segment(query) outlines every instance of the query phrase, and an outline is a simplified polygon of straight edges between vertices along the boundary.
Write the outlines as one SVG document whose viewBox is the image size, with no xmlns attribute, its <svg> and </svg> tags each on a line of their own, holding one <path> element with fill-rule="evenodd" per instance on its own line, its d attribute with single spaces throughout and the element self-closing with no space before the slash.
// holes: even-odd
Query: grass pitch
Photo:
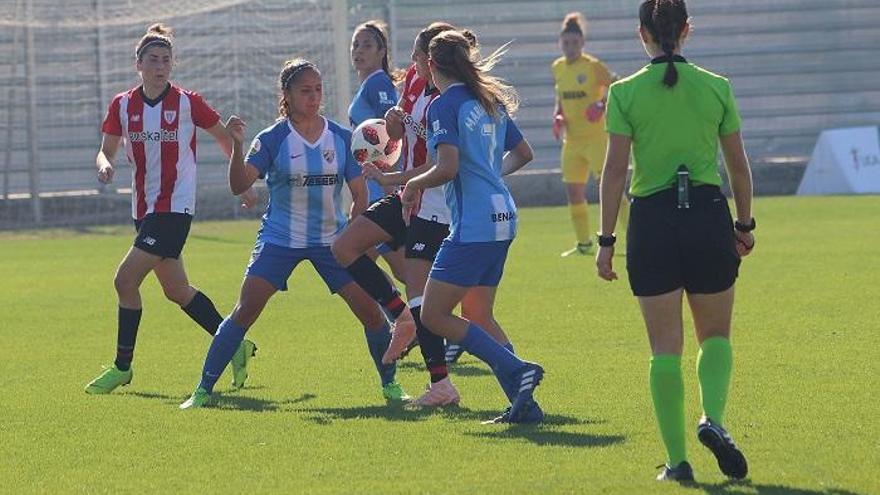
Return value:
<svg viewBox="0 0 880 495">
<path fill-rule="evenodd" d="M 144 312 L 134 361 L 134 383 L 109 396 L 87 396 L 82 389 L 114 357 L 116 301 L 111 282 L 115 268 L 132 240 L 128 227 L 0 235 L 2 386 L 0 430 L 0 493 L 280 492 L 343 493 L 598 493 L 880 494 L 880 425 L 877 396 L 880 355 L 880 256 L 880 197 L 802 198 L 759 198 L 755 204 L 757 250 L 743 262 L 734 317 L 734 378 L 729 402 L 728 427 L 748 457 L 751 471 L 747 483 L 727 484 L 709 454 L 692 436 L 687 447 L 699 483 L 690 489 L 652 481 L 665 456 L 653 418 L 647 379 L 649 350 L 637 304 L 626 286 L 622 248 L 614 261 L 623 280 L 610 284 L 597 279 L 592 258 L 559 258 L 572 242 L 566 208 L 523 209 L 520 235 L 513 245 L 495 311 L 522 357 L 543 363 L 548 375 L 536 394 L 549 417 L 545 426 L 482 426 L 504 406 L 502 394 L 485 365 L 466 354 L 452 375 L 463 397 L 462 408 L 414 413 L 385 406 L 360 328 L 341 300 L 330 296 L 308 263 L 295 270 L 288 293 L 277 295 L 249 334 L 261 347 L 246 390 L 228 394 L 228 372 L 217 386 L 222 395 L 217 409 L 183 412 L 176 408 L 197 384 L 209 337 L 163 296 L 153 277 L 143 285 Z M 196 220 L 185 253 L 191 282 L 211 297 L 223 314 L 233 305 L 258 225 L 253 221 L 211 223 Z M 694 363 L 696 344 L 688 338 L 684 363 L 689 416 L 695 426 L 699 413 Z M 401 364 L 397 378 L 413 396 L 419 393 L 427 381 L 416 352 Z"/>
</svg>

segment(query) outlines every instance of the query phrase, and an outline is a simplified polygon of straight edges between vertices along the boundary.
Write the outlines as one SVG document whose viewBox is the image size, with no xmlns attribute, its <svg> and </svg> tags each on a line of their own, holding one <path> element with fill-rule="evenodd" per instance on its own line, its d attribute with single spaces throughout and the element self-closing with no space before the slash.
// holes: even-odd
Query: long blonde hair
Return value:
<svg viewBox="0 0 880 495">
<path fill-rule="evenodd" d="M 519 98 L 514 87 L 489 73 L 506 52 L 510 43 L 503 45 L 486 58 L 480 59 L 478 49 L 473 47 L 470 40 L 461 32 L 453 30 L 440 33 L 431 40 L 428 51 L 430 59 L 439 71 L 446 76 L 462 82 L 475 94 L 478 101 L 493 119 L 498 119 L 498 105 L 503 106 L 508 115 L 513 115 L 519 106 Z"/>
</svg>

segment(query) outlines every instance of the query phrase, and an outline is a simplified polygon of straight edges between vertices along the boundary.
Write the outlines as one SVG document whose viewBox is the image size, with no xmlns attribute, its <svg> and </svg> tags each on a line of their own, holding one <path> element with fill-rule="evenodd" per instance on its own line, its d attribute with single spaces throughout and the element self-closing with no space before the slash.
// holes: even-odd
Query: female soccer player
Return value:
<svg viewBox="0 0 880 495">
<path fill-rule="evenodd" d="M 432 79 L 441 93 L 428 109 L 429 135 L 428 148 L 434 159 L 431 169 L 407 181 L 401 197 L 405 219 L 413 209 L 425 189 L 443 185 L 452 219 L 449 237 L 444 240 L 434 262 L 424 291 L 422 319 L 428 329 L 455 343 L 487 363 L 495 373 L 512 405 L 496 422 L 541 422 L 544 415 L 532 396 L 543 375 L 543 369 L 537 364 L 524 362 L 490 336 L 474 322 L 456 316 L 452 311 L 472 288 L 478 288 L 477 298 L 487 312 L 491 312 L 508 250 L 516 231 L 516 210 L 511 196 L 501 177 L 519 169 L 533 159 L 532 150 L 508 115 L 518 107 L 514 89 L 488 73 L 504 50 L 497 51 L 486 60 L 478 61 L 478 53 L 464 35 L 456 31 L 447 31 L 434 36 L 429 45 L 429 66 Z"/>
<path fill-rule="evenodd" d="M 351 44 L 351 60 L 359 81 L 360 85 L 349 107 L 349 118 L 352 129 L 368 119 L 383 118 L 388 110 L 394 106 L 397 100 L 395 85 L 395 76 L 392 72 L 388 50 L 388 37 L 386 24 L 379 20 L 370 20 L 357 26 L 354 31 Z M 380 244 L 376 250 L 388 263 L 396 279 L 405 282 L 404 261 L 404 254 L 397 245 L 394 250 L 388 245 Z M 372 204 L 392 192 L 391 188 L 386 189 L 374 180 L 367 179 L 368 193 L 368 204 Z"/>
<path fill-rule="evenodd" d="M 209 403 L 214 384 L 272 295 L 277 291 L 287 289 L 287 280 L 296 266 L 307 259 L 316 269 L 332 293 L 338 293 L 364 326 L 368 347 L 380 376 L 385 398 L 390 401 L 403 401 L 409 399 L 395 380 L 396 365 L 382 365 L 381 358 L 391 339 L 387 321 L 377 305 L 333 258 L 329 246 L 347 221 L 342 209 L 341 189 L 345 180 L 353 197 L 351 215 L 356 216 L 366 208 L 366 188 L 360 169 L 350 152 L 351 132 L 321 115 L 322 79 L 318 68 L 309 61 L 297 59 L 286 62 L 279 76 L 280 100 L 278 122 L 257 134 L 246 157 L 242 151 L 245 123 L 236 117 L 231 117 L 227 125 L 234 144 L 229 166 L 230 189 L 235 194 L 247 189 L 259 178 L 267 178 L 269 201 L 235 309 L 222 323 L 206 356 L 201 382 L 191 397 L 181 405 L 181 409 L 203 407 Z"/>
<path fill-rule="evenodd" d="M 730 83 L 726 79 L 685 61 L 680 50 L 689 33 L 689 20 L 684 0 L 645 0 L 640 7 L 640 37 L 652 62 L 635 74 L 610 86 L 608 109 L 609 150 L 601 182 L 601 228 L 596 262 L 599 276 L 608 281 L 618 278 L 612 267 L 615 238 L 613 232 L 624 187 L 630 151 L 635 155 L 630 192 L 633 198 L 627 234 L 627 266 L 630 285 L 642 310 L 653 355 L 650 364 L 650 384 L 657 421 L 669 459 L 657 480 L 694 480 L 685 449 L 684 390 L 680 366 L 683 345 L 682 294 L 686 295 L 692 313 L 700 349 L 696 364 L 703 414 L 697 428 L 698 439 L 715 455 L 722 473 L 737 479 L 747 476 L 747 461 L 723 427 L 732 365 L 730 334 L 735 281 L 741 257 L 751 253 L 755 240 L 751 232 L 756 225 L 751 215 L 752 180 L 740 133 L 741 124 Z M 732 221 L 715 162 L 720 139 L 736 207 L 736 223 Z"/>
<path fill-rule="evenodd" d="M 102 126 L 103 138 L 96 162 L 99 181 L 106 184 L 112 181 L 115 172 L 114 161 L 120 142 L 124 141 L 128 159 L 133 165 L 132 192 L 132 213 L 137 233 L 133 245 L 117 269 L 114 282 L 119 301 L 117 346 L 115 363 L 86 386 L 86 393 L 105 394 L 131 382 L 133 374 L 131 366 L 142 309 L 139 287 L 149 272 L 154 272 L 167 298 L 178 305 L 211 336 L 215 333 L 222 319 L 211 300 L 188 282 L 181 255 L 194 213 L 196 185 L 196 126 L 206 129 L 217 141 L 224 153 L 230 155 L 232 143 L 218 113 L 206 103 L 199 94 L 179 87 L 169 81 L 173 63 L 173 40 L 171 30 L 161 24 L 151 25 L 135 47 L 136 67 L 143 81 L 140 85 L 114 97 Z M 233 387 L 241 388 L 247 376 L 246 364 L 257 348 L 251 341 L 244 341 L 237 346 L 233 361 Z"/>
<path fill-rule="evenodd" d="M 577 243 L 575 247 L 562 253 L 563 257 L 589 254 L 592 244 L 585 188 L 589 177 L 594 171 L 599 177 L 606 150 L 606 139 L 604 131 L 604 115 L 607 87 L 618 78 L 598 59 L 584 52 L 586 24 L 582 14 L 574 12 L 565 16 L 559 36 L 559 44 L 563 56 L 554 61 L 551 67 L 555 82 L 556 100 L 553 125 L 553 132 L 556 139 L 562 139 L 561 168 Z"/>
<path fill-rule="evenodd" d="M 334 243 L 334 254 L 345 263 L 363 256 L 368 248 L 382 242 L 393 246 L 406 245 L 406 287 L 408 303 L 416 324 L 420 349 L 430 376 L 431 383 L 425 393 L 412 403 L 417 406 L 440 406 L 458 403 L 461 398 L 448 377 L 448 373 L 443 339 L 425 328 L 420 319 L 422 295 L 430 268 L 442 241 L 449 234 L 450 215 L 442 189 L 438 187 L 425 190 L 420 201 L 420 207 L 408 220 L 408 225 L 404 221 L 400 199 L 397 194 L 390 195 L 375 203 L 349 226 Z M 384 185 L 399 186 L 427 170 L 426 127 L 426 114 L 428 106 L 439 94 L 431 79 L 428 63 L 428 43 L 438 34 L 456 28 L 448 23 L 436 22 L 423 29 L 415 39 L 412 54 L 413 64 L 406 73 L 403 94 L 398 105 L 386 113 L 386 128 L 393 139 L 403 139 L 402 172 L 381 173 L 373 166 L 365 166 L 365 175 L 371 176 Z M 473 304 L 474 297 L 466 296 L 461 305 L 466 318 L 476 321 L 490 331 L 498 331 L 496 339 L 509 346 L 509 342 L 490 314 L 481 313 L 482 306 Z M 393 289 L 377 273 L 378 268 L 372 271 L 372 277 L 362 284 L 367 287 L 379 285 L 385 294 Z M 393 339 L 392 347 L 386 356 L 387 360 L 397 359 L 407 342 Z M 477 39 L 468 31 L 462 31 L 475 47 Z"/>
</svg>

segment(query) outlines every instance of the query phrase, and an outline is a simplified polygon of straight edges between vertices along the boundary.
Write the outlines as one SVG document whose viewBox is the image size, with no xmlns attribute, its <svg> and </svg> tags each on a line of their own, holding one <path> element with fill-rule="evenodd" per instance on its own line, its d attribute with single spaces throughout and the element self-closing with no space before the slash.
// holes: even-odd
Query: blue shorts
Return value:
<svg viewBox="0 0 880 495">
<path fill-rule="evenodd" d="M 329 246 L 325 246 L 309 248 L 289 248 L 258 241 L 254 248 L 246 272 L 246 276 L 255 276 L 265 279 L 280 291 L 286 291 L 288 278 L 299 263 L 304 260 L 310 261 L 329 289 L 331 293 L 335 293 L 341 288 L 353 280 L 349 273 L 335 259 Z"/>
<path fill-rule="evenodd" d="M 455 285 L 462 287 L 471 287 L 480 286 L 497 287 L 501 279 L 511 240 L 467 243 L 454 242 L 446 239 L 442 243 L 429 275 L 429 278 Z"/>
</svg>

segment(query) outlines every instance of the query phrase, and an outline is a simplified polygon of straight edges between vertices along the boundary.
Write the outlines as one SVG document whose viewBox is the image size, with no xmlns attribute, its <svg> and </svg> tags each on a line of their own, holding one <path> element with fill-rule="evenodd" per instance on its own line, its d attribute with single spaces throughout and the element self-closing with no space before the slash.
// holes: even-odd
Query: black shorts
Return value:
<svg viewBox="0 0 880 495">
<path fill-rule="evenodd" d="M 391 251 L 395 251 L 405 244 L 407 239 L 407 228 L 403 220 L 402 213 L 402 204 L 398 195 L 391 194 L 376 201 L 362 214 L 381 228 L 391 237 L 390 241 L 385 242 Z"/>
<path fill-rule="evenodd" d="M 726 198 L 717 186 L 696 186 L 691 188 L 689 209 L 678 209 L 675 189 L 665 190 L 650 196 L 632 198 L 627 236 L 626 256 L 629 282 L 635 296 L 655 296 L 681 288 L 687 292 L 708 294 L 721 292 L 731 287 L 737 278 L 740 258 L 736 251 L 733 224 Z"/>
<path fill-rule="evenodd" d="M 183 213 L 151 213 L 133 223 L 137 232 L 133 245 L 146 252 L 165 258 L 179 258 L 188 236 L 193 216 Z"/>
<path fill-rule="evenodd" d="M 407 236 L 405 258 L 414 259 L 422 259 L 430 262 L 434 261 L 443 241 L 449 234 L 449 226 L 446 224 L 428 220 L 413 216 L 410 220 L 410 224 L 407 232 Z"/>
</svg>

